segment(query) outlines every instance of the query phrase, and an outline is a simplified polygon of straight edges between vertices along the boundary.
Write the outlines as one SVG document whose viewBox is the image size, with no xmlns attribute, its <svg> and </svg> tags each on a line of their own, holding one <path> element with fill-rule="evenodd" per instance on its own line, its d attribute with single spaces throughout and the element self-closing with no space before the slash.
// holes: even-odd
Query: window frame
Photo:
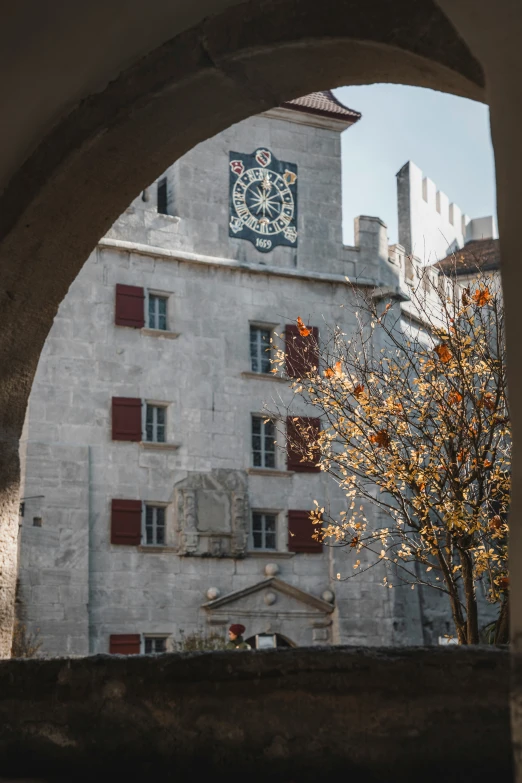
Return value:
<svg viewBox="0 0 522 783">
<path fill-rule="evenodd" d="M 280 551 L 279 540 L 281 535 L 280 514 L 279 510 L 259 508 L 251 509 L 250 521 L 249 540 L 249 551 L 256 553 L 272 553 Z M 273 532 L 274 538 L 274 547 L 270 548 L 266 547 L 266 539 L 265 518 L 268 516 L 274 517 L 275 523 L 275 528 Z M 260 515 L 262 518 L 262 539 L 264 546 L 260 547 L 256 547 L 254 543 L 254 515 Z"/>
<path fill-rule="evenodd" d="M 145 328 L 155 331 L 162 332 L 169 332 L 169 301 L 170 295 L 166 292 L 162 292 L 152 289 L 146 289 L 145 302 L 145 311 L 144 316 Z M 154 314 L 155 325 L 150 325 L 150 304 L 151 298 L 165 301 L 165 329 L 157 325 L 160 316 L 157 310 Z"/>
<path fill-rule="evenodd" d="M 273 470 L 277 470 L 278 466 L 277 451 L 275 440 L 276 436 L 276 431 L 275 420 L 269 416 L 257 413 L 252 413 L 250 425 L 251 461 L 252 467 L 256 469 Z M 268 437 L 265 433 L 265 427 L 269 420 L 273 426 L 273 451 L 266 451 L 266 438 Z M 261 426 L 261 433 L 254 433 L 254 422 L 256 419 L 260 420 Z M 257 434 L 261 439 L 261 449 L 254 449 L 254 438 Z M 266 454 L 273 454 L 273 465 L 266 465 Z M 255 465 L 255 453 L 261 453 L 261 465 Z"/>
<path fill-rule="evenodd" d="M 168 409 L 169 404 L 164 402 L 149 400 L 143 400 L 143 404 L 142 408 L 143 412 L 142 427 L 142 441 L 145 443 L 152 443 L 167 444 Z M 157 426 L 163 426 L 163 440 L 158 440 L 156 436 L 149 440 L 147 436 L 148 416 L 149 407 L 156 410 L 160 409 L 164 410 L 164 420 L 163 424 L 158 425 L 157 421 L 153 421 L 155 417 L 153 413 L 153 420 L 152 424 L 153 430 L 153 436 L 157 434 Z"/>
<path fill-rule="evenodd" d="M 142 633 L 141 647 L 143 654 L 150 655 L 160 655 L 170 651 L 169 648 L 169 643 L 171 636 L 170 634 L 154 633 Z M 146 650 L 147 641 L 153 641 L 161 640 L 165 642 L 165 649 L 159 652 L 154 651 L 148 652 Z"/>
<path fill-rule="evenodd" d="M 169 215 L 169 197 L 168 182 L 168 178 L 165 174 L 164 176 L 159 178 L 156 183 L 156 209 L 158 214 Z M 160 188 L 163 189 L 164 187 L 164 205 L 164 209 L 160 209 Z"/>
<path fill-rule="evenodd" d="M 168 504 L 152 501 L 143 501 L 142 506 L 142 546 L 149 547 L 167 547 L 167 514 Z M 149 543 L 147 540 L 147 509 L 151 509 L 156 512 L 153 516 L 153 541 Z M 158 543 L 157 538 L 157 510 L 163 510 L 163 543 Z"/>
<path fill-rule="evenodd" d="M 249 360 L 250 372 L 263 376 L 270 375 L 271 370 L 270 365 L 272 354 L 272 343 L 274 334 L 275 326 L 271 324 L 253 321 L 249 323 Z M 252 344 L 252 330 L 256 330 L 259 332 L 264 331 L 268 332 L 268 350 L 266 350 L 266 355 L 268 359 L 269 368 L 265 371 L 261 369 L 256 371 L 253 367 Z M 258 340 L 257 343 L 257 359 L 259 362 L 260 367 L 262 367 L 263 357 L 262 341 Z"/>
</svg>

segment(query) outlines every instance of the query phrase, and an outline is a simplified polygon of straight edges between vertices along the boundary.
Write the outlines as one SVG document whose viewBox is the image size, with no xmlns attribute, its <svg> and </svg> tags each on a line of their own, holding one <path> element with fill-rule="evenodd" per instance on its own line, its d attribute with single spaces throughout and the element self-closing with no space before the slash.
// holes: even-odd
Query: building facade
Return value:
<svg viewBox="0 0 522 783">
<path fill-rule="evenodd" d="M 318 543 L 307 514 L 316 499 L 335 515 L 344 508 L 344 495 L 327 475 L 293 457 L 267 411 L 293 400 L 288 383 L 271 373 L 270 345 L 285 345 L 288 369 L 294 361 L 297 316 L 321 337 L 322 325 L 340 325 L 347 334 L 357 329 L 352 309 L 346 305 L 354 294 L 351 285 L 378 287 L 394 299 L 406 299 L 408 270 L 403 246 L 389 248 L 386 227 L 377 217 L 357 217 L 355 247 L 342 246 L 340 133 L 360 118 L 357 113 L 340 105 L 331 93 L 317 93 L 238 124 L 193 149 L 140 194 L 93 251 L 59 309 L 40 360 L 27 413 L 22 449 L 23 491 L 20 536 L 19 615 L 30 630 L 38 629 L 46 654 L 132 653 L 171 650 L 184 634 L 224 634 L 228 623 L 242 622 L 253 645 L 368 644 L 434 643 L 450 630 L 447 603 L 437 594 L 385 589 L 377 567 L 351 580 L 352 564 L 342 550 Z M 291 413 L 320 426 L 298 403 Z M 377 511 L 368 507 L 367 516 L 378 525 Z"/>
<path fill-rule="evenodd" d="M 434 181 L 427 177 L 415 163 L 408 161 L 397 174 L 398 222 L 399 243 L 404 249 L 407 256 L 413 256 L 424 265 L 430 265 L 442 260 L 464 246 L 468 242 L 497 238 L 496 219 L 492 216 L 471 218 L 443 192 L 438 188 Z"/>
</svg>

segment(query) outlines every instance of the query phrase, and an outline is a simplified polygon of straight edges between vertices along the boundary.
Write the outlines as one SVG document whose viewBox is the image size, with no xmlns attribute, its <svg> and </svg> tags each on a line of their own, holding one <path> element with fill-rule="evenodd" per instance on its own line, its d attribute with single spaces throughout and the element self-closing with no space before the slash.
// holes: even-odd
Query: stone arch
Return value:
<svg viewBox="0 0 522 783">
<path fill-rule="evenodd" d="M 328 87 L 385 81 L 430 87 L 481 100 L 484 96 L 484 78 L 481 66 L 433 0 L 342 2 L 335 0 L 272 0 L 241 3 L 229 0 L 228 7 L 208 17 L 202 0 L 193 9 L 201 8 L 199 19 L 189 28 L 167 40 L 145 56 L 139 43 L 118 66 L 119 75 L 98 93 L 88 88 L 73 109 L 64 105 L 50 132 L 40 131 L 39 143 L 7 184 L 0 199 L 0 263 L 2 268 L 0 366 L 0 497 L 3 519 L 0 536 L 2 595 L 0 610 L 0 649 L 8 652 L 16 563 L 18 463 L 17 450 L 29 392 L 40 352 L 59 304 L 93 246 L 132 199 L 170 163 L 199 142 L 239 120 L 307 92 Z M 103 75 L 107 81 L 114 73 L 114 64 Z M 170 20 L 164 33 L 176 32 Z M 159 12 L 156 21 L 161 26 L 163 16 Z"/>
</svg>

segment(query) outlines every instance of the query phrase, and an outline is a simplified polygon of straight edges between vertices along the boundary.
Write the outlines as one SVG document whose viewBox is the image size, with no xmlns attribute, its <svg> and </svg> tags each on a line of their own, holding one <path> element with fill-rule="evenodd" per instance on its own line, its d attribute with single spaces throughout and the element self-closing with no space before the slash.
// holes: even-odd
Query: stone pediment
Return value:
<svg viewBox="0 0 522 783">
<path fill-rule="evenodd" d="M 205 603 L 202 607 L 217 621 L 232 614 L 236 616 L 264 616 L 276 614 L 280 616 L 294 617 L 299 616 L 319 620 L 332 613 L 334 607 L 329 603 L 276 577 L 270 577 L 245 588 L 227 594 L 214 600 Z"/>
</svg>

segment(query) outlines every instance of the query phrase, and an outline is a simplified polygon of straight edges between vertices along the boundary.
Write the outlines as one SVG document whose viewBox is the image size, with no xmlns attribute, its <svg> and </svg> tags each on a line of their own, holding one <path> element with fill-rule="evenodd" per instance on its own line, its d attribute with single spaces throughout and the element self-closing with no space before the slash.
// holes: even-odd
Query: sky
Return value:
<svg viewBox="0 0 522 783">
<path fill-rule="evenodd" d="M 378 216 L 387 224 L 390 244 L 397 241 L 396 173 L 410 159 L 455 203 L 471 218 L 496 214 L 493 152 L 490 137 L 488 107 L 476 102 L 427 89 L 385 84 L 345 87 L 334 90 L 336 97 L 344 104 L 362 113 L 361 120 L 342 134 L 343 219 L 344 244 L 353 244 L 353 219 L 358 215 Z"/>
</svg>

